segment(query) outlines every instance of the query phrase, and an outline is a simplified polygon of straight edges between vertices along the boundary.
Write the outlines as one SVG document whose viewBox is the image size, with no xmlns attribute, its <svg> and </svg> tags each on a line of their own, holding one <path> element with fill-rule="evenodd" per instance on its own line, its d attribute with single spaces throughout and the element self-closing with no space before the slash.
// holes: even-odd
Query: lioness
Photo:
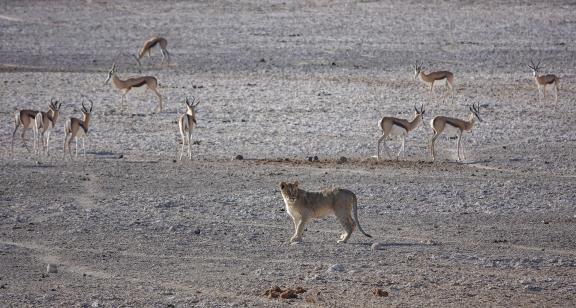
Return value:
<svg viewBox="0 0 576 308">
<path fill-rule="evenodd" d="M 299 242 L 301 241 L 305 223 L 306 223 L 312 218 L 321 218 L 333 213 L 344 229 L 344 233 L 340 237 L 339 243 L 345 243 L 350 237 L 357 224 L 358 228 L 365 236 L 370 237 L 360 226 L 357 214 L 357 198 L 355 194 L 348 190 L 336 188 L 332 189 L 326 189 L 321 192 L 309 192 L 298 188 L 299 183 L 297 181 L 293 183 L 280 182 L 280 186 L 281 192 L 286 205 L 286 210 L 293 220 L 295 232 L 289 243 Z"/>
</svg>

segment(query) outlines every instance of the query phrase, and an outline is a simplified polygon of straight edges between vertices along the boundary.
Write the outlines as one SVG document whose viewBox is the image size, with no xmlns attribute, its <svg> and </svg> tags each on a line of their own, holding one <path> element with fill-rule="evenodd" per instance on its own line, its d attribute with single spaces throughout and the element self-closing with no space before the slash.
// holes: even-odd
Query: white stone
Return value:
<svg viewBox="0 0 576 308">
<path fill-rule="evenodd" d="M 328 268 L 327 272 L 344 272 L 345 270 L 344 266 L 340 264 L 333 264 Z"/>
<path fill-rule="evenodd" d="M 48 264 L 47 267 L 47 272 L 50 273 L 56 273 L 58 272 L 57 267 L 57 265 L 53 264 Z"/>
</svg>

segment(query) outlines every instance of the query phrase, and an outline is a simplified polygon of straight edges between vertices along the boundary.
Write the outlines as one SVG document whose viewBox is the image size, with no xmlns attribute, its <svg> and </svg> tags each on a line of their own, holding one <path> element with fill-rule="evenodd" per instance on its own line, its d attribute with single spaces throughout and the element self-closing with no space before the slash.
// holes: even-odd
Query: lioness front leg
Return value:
<svg viewBox="0 0 576 308">
<path fill-rule="evenodd" d="M 301 219 L 293 218 L 294 223 L 295 227 L 295 232 L 293 236 L 290 240 L 290 243 L 299 242 L 303 241 L 302 240 L 302 236 L 304 229 L 304 225 L 305 223 L 303 219 Z"/>
</svg>

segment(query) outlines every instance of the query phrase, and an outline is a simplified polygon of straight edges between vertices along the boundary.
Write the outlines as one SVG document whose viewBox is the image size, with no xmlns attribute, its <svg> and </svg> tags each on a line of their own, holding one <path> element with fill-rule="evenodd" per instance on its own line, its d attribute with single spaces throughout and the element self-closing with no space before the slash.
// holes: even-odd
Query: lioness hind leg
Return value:
<svg viewBox="0 0 576 308">
<path fill-rule="evenodd" d="M 338 216 L 338 220 L 343 227 L 344 229 L 344 233 L 340 235 L 340 240 L 337 241 L 337 243 L 346 243 L 350 237 L 355 227 L 355 223 L 350 213 L 346 213 L 346 215 Z"/>
</svg>

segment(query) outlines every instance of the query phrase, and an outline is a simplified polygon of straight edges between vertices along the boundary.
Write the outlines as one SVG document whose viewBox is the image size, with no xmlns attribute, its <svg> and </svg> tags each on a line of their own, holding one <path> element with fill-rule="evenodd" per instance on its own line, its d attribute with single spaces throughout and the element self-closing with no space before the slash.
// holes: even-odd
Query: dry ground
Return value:
<svg viewBox="0 0 576 308">
<path fill-rule="evenodd" d="M 0 129 L 0 306 L 257 306 L 302 305 L 337 306 L 576 306 L 576 170 L 575 95 L 576 6 L 571 2 L 536 3 L 520 1 L 434 1 L 428 4 L 403 1 L 100 1 L 5 1 L 0 2 L 0 112 L 3 120 Z M 355 233 L 348 244 L 337 245 L 339 227 L 332 217 L 309 224 L 302 245 L 287 245 L 292 229 L 276 184 L 297 178 L 309 191 L 336 185 L 357 192 L 361 224 L 374 238 Z M 139 74 L 130 56 L 149 35 L 167 36 L 173 61 L 169 67 L 159 67 L 159 51 L 145 61 L 144 73 L 158 77 L 167 104 L 164 113 L 152 114 L 156 99 L 150 92 L 129 93 L 129 113 L 119 114 L 119 94 L 104 82 L 107 69 L 116 61 L 122 77 Z M 45 109 L 51 96 L 64 101 L 61 119 L 53 133 L 51 157 L 28 154 L 17 137 L 14 156 L 10 152 L 14 110 L 25 108 Z M 375 161 L 378 119 L 384 115 L 410 117 L 414 103 L 426 105 L 426 123 L 408 137 L 406 161 Z M 456 163 L 454 139 L 441 138 L 438 145 L 439 161 L 431 163 L 426 146 L 431 134 L 428 123 L 434 115 L 466 116 L 469 103 L 480 102 L 483 121 L 464 137 L 467 160 Z M 81 93 L 95 100 L 86 159 L 61 159 L 64 118 L 80 116 Z M 455 103 L 442 102 L 442 87 L 430 98 L 424 86 L 413 79 L 410 63 L 422 58 L 429 68 L 454 70 L 457 82 Z M 201 97 L 192 161 L 175 161 L 179 149 L 176 119 L 186 95 Z M 539 101 L 526 61 L 542 58 L 547 71 L 562 76 L 560 99 Z M 308 291 L 294 300 L 267 299 L 260 294 L 273 285 L 304 288 Z M 47 263 L 58 264 L 58 273 L 46 274 Z M 373 287 L 389 292 L 387 297 L 374 297 Z M 383 250 L 370 250 L 375 241 L 383 244 Z M 318 155 L 320 162 L 308 162 L 306 157 Z M 329 270 L 333 264 L 341 264 L 342 271 Z M 336 163 L 341 155 L 349 158 L 345 164 Z M 398 141 L 389 144 L 396 151 Z"/>
</svg>

